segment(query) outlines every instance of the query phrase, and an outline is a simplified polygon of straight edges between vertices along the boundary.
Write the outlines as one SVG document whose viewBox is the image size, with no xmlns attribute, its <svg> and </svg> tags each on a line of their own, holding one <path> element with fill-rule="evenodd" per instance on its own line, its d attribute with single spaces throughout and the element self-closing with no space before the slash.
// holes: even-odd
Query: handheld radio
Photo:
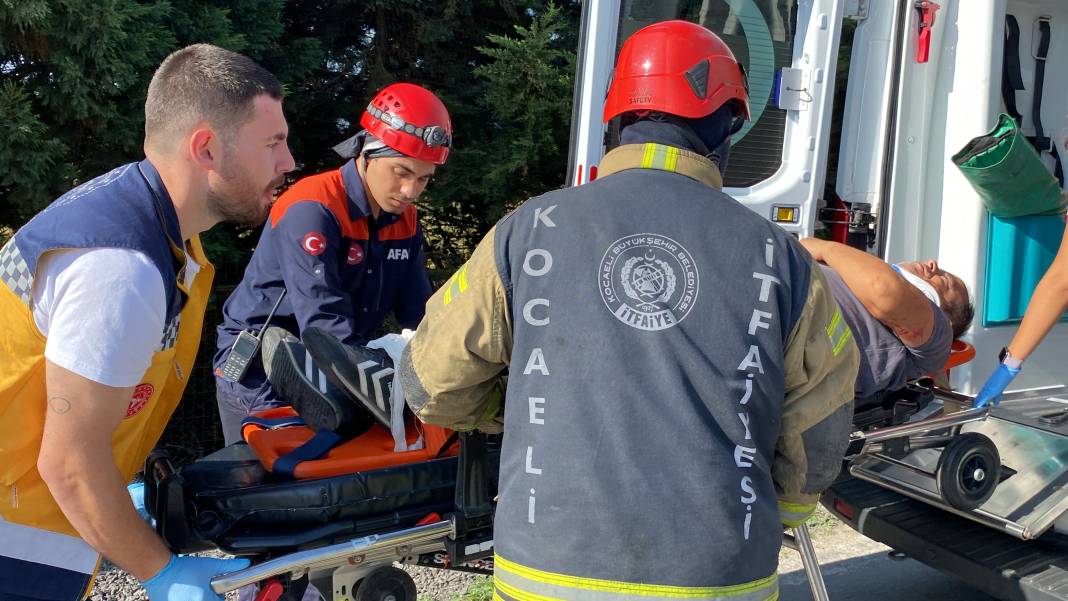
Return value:
<svg viewBox="0 0 1068 601">
<path fill-rule="evenodd" d="M 258 353 L 263 333 L 268 326 L 286 293 L 286 289 L 283 286 L 281 293 L 262 326 L 257 333 L 250 329 L 242 330 L 235 341 L 224 364 L 221 369 L 221 374 L 223 378 L 231 382 L 239 382 L 243 377 L 252 358 Z"/>
</svg>

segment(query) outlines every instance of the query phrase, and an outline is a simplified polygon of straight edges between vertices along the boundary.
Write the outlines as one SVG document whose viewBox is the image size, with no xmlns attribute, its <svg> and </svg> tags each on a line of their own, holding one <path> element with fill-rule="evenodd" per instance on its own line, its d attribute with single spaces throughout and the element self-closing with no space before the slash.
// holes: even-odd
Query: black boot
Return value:
<svg viewBox="0 0 1068 601">
<path fill-rule="evenodd" d="M 307 425 L 316 431 L 334 431 L 346 437 L 355 436 L 365 431 L 372 423 L 371 416 L 332 383 L 315 364 L 299 339 L 284 328 L 269 327 L 263 335 L 262 344 L 262 358 L 267 377 L 277 392 L 280 399 L 290 404 Z"/>
<path fill-rule="evenodd" d="M 309 327 L 303 333 L 302 338 L 307 351 L 329 380 L 357 400 L 386 428 L 390 428 L 391 416 L 391 389 L 394 370 L 392 361 L 386 352 L 361 346 L 346 346 L 335 337 L 315 327 Z"/>
</svg>

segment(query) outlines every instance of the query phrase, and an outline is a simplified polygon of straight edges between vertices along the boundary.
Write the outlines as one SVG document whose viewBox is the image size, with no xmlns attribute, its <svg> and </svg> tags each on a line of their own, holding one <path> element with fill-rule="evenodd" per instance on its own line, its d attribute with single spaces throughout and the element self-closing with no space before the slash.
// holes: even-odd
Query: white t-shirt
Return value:
<svg viewBox="0 0 1068 601">
<path fill-rule="evenodd" d="M 118 248 L 92 248 L 52 251 L 39 260 L 32 292 L 33 317 L 38 328 L 47 339 L 44 357 L 54 363 L 88 379 L 111 387 L 128 387 L 138 384 L 151 363 L 152 356 L 161 347 L 166 315 L 165 290 L 161 274 L 149 258 L 140 252 Z M 186 283 L 191 282 L 200 267 L 190 259 L 186 271 Z"/>
</svg>

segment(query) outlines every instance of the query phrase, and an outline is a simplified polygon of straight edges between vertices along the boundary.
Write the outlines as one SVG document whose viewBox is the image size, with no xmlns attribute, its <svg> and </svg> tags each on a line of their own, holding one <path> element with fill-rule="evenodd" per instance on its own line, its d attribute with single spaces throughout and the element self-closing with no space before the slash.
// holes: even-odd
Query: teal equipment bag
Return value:
<svg viewBox="0 0 1068 601">
<path fill-rule="evenodd" d="M 983 291 L 982 314 L 982 325 L 986 327 L 1019 323 L 1027 308 L 1035 288 L 1051 264 L 1058 251 L 1065 229 L 1065 220 L 1060 216 L 1031 216 L 1015 218 L 1001 218 L 989 215 L 988 230 L 985 286 Z"/>
<path fill-rule="evenodd" d="M 1051 215 L 1065 212 L 1066 199 L 1057 181 L 1042 161 L 1037 151 L 1022 133 L 1015 120 L 1006 114 L 1001 114 L 996 127 L 985 135 L 974 138 L 960 151 L 951 158 L 983 200 L 990 213 L 996 217 L 1009 218 L 1030 215 Z"/>
</svg>

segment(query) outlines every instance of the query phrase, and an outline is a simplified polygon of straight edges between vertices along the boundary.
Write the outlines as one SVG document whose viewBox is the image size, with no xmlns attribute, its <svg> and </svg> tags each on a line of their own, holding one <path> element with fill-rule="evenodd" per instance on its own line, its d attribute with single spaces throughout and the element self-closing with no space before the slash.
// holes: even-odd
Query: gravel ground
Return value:
<svg viewBox="0 0 1068 601">
<path fill-rule="evenodd" d="M 483 576 L 459 572 L 413 566 L 399 566 L 410 573 L 416 584 L 420 601 L 455 601 L 462 598 L 471 586 L 487 579 Z M 106 561 L 99 574 L 94 588 L 90 596 L 90 601 L 147 601 L 147 597 L 137 581 L 123 570 Z M 236 594 L 230 594 L 227 601 L 236 601 Z M 225 557 L 220 553 L 207 553 L 212 556 Z"/>
</svg>

